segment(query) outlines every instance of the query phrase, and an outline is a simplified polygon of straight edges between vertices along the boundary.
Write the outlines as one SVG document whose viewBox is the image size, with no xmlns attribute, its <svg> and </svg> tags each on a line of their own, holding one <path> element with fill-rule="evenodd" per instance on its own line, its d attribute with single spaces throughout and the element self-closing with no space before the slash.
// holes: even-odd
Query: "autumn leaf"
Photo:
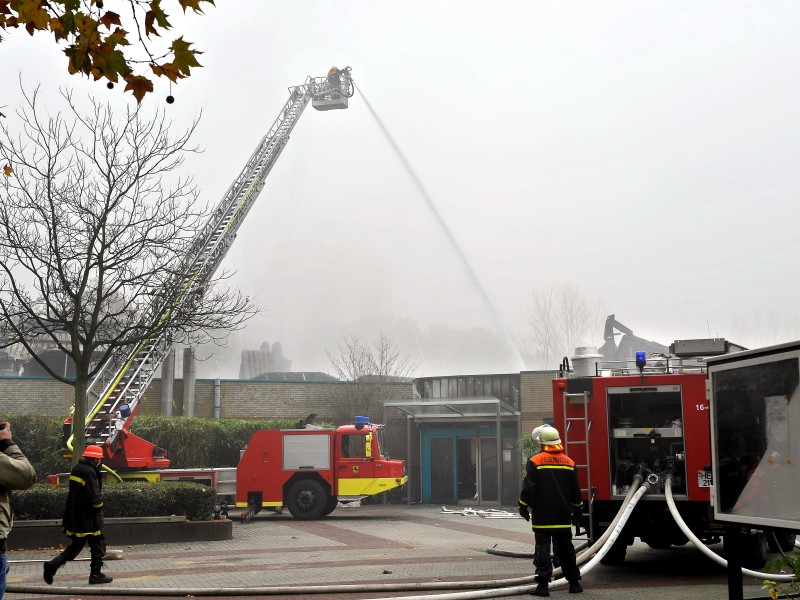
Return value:
<svg viewBox="0 0 800 600">
<path fill-rule="evenodd" d="M 68 58 L 68 71 L 70 74 L 83 73 L 89 73 L 91 66 L 91 61 L 89 58 L 88 52 L 73 45 L 64 49 L 64 53 Z"/>
<path fill-rule="evenodd" d="M 92 74 L 96 80 L 104 77 L 113 82 L 118 82 L 118 75 L 122 75 L 128 71 L 128 66 L 125 57 L 121 51 L 113 49 L 108 43 L 99 45 L 96 51 L 91 52 L 92 64 Z"/>
<path fill-rule="evenodd" d="M 143 76 L 129 74 L 124 77 L 127 84 L 124 91 L 131 91 L 134 96 L 137 100 L 137 104 L 141 102 L 145 94 L 154 90 L 152 81 Z"/>
<path fill-rule="evenodd" d="M 8 164 L 4 166 L 3 170 L 4 174 L 6 177 L 10 177 L 13 173 L 13 171 L 12 167 Z"/>
<path fill-rule="evenodd" d="M 179 3 L 182 7 L 185 13 L 187 8 L 191 8 L 197 13 L 203 13 L 202 8 L 198 5 L 203 1 L 207 2 L 212 5 L 214 5 L 214 0 L 179 0 Z"/>
<path fill-rule="evenodd" d="M 55 35 L 57 40 L 59 37 L 64 31 L 64 28 L 59 18 L 54 17 L 49 20 L 49 28 Z"/>
<path fill-rule="evenodd" d="M 151 67 L 152 71 L 158 76 L 166 76 L 170 81 L 175 82 L 178 80 L 186 77 L 181 73 L 176 65 L 172 63 L 166 63 L 162 65 L 152 64 Z"/>
<path fill-rule="evenodd" d="M 126 46 L 130 45 L 130 43 L 127 39 L 127 31 L 118 27 L 114 32 L 106 37 L 106 41 L 111 48 L 115 48 L 117 45 Z"/>
<path fill-rule="evenodd" d="M 156 17 L 155 12 L 151 10 L 145 14 L 145 32 L 148 37 L 151 35 L 160 36 L 157 29 L 153 25 Z"/>
<path fill-rule="evenodd" d="M 68 37 L 76 32 L 75 13 L 71 11 L 65 11 L 58 19 L 61 27 L 54 27 L 51 22 L 51 30 L 54 33 L 56 41 L 69 38 Z"/>
<path fill-rule="evenodd" d="M 158 26 L 164 29 L 171 29 L 171 24 L 169 23 L 167 14 L 161 9 L 160 4 L 160 0 L 153 0 L 150 4 L 150 8 L 154 15 L 155 21 L 157 22 Z"/>
<path fill-rule="evenodd" d="M 147 63 L 156 76 L 165 77 L 174 83 L 191 75 L 191 68 L 203 66 L 198 62 L 200 51 L 192 49 L 193 44 L 180 37 L 169 44 L 168 40 L 160 40 L 157 48 L 154 39 L 172 27 L 168 16 L 162 6 L 180 6 L 185 14 L 189 9 L 201 14 L 204 7 L 215 4 L 214 0 L 134 0 L 116 3 L 124 6 L 130 4 L 133 15 L 105 10 L 102 0 L 0 0 L 0 34 L 11 28 L 23 27 L 30 35 L 43 31 L 49 32 L 68 59 L 67 72 L 115 82 L 122 77 L 127 83 L 126 91 L 131 91 L 139 102 L 153 89 L 151 79 L 141 73 Z M 150 57 L 150 61 L 134 60 L 129 54 L 131 46 Z"/>
<path fill-rule="evenodd" d="M 174 56 L 173 62 L 178 69 L 187 76 L 190 75 L 190 67 L 201 67 L 200 63 L 196 60 L 195 56 L 199 52 L 189 49 L 192 43 L 184 41 L 182 37 L 173 41 L 171 46 Z"/>
<path fill-rule="evenodd" d="M 112 25 L 116 25 L 120 26 L 122 25 L 118 14 L 110 11 L 106 11 L 100 19 L 100 22 L 110 31 Z"/>
<path fill-rule="evenodd" d="M 18 23 L 26 23 L 26 29 L 29 25 L 36 30 L 46 29 L 50 20 L 50 16 L 47 11 L 43 9 L 41 0 L 18 0 L 16 8 Z"/>
</svg>

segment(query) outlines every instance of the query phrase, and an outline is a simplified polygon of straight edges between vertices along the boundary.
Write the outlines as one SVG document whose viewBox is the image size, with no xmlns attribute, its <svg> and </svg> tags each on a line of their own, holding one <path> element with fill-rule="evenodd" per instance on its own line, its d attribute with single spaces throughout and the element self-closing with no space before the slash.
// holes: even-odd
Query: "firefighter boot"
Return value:
<svg viewBox="0 0 800 600">
<path fill-rule="evenodd" d="M 583 588 L 577 580 L 569 583 L 569 593 L 579 593 L 583 592 Z"/>
<path fill-rule="evenodd" d="M 549 597 L 550 595 L 547 582 L 539 582 L 534 590 L 530 592 L 531 595 L 543 597 Z"/>
<path fill-rule="evenodd" d="M 112 582 L 113 578 L 106 575 L 101 572 L 101 569 L 104 563 L 97 561 L 99 562 L 92 561 L 91 568 L 91 572 L 89 580 L 89 584 L 104 584 Z"/>
<path fill-rule="evenodd" d="M 53 582 L 54 576 L 57 570 L 67 562 L 63 555 L 59 554 L 51 560 L 44 563 L 43 568 L 43 580 L 50 586 Z"/>
</svg>

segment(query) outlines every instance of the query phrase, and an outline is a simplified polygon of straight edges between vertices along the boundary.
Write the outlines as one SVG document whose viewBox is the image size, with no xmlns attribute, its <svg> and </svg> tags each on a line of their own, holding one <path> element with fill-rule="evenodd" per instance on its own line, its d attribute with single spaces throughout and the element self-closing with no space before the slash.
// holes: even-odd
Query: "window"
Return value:
<svg viewBox="0 0 800 600">
<path fill-rule="evenodd" d="M 342 435 L 341 442 L 340 454 L 342 458 L 366 458 L 366 452 L 365 435 L 354 434 L 350 435 Z"/>
</svg>

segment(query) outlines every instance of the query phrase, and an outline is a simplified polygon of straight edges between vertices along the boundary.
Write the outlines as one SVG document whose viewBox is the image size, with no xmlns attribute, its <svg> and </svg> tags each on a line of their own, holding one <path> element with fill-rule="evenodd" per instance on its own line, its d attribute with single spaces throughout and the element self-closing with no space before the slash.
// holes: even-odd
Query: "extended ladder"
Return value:
<svg viewBox="0 0 800 600">
<path fill-rule="evenodd" d="M 106 447 L 106 462 L 113 467 L 144 467 L 163 466 L 166 461 L 151 457 L 125 457 L 124 448 L 120 448 L 122 431 L 127 431 L 139 401 L 171 348 L 173 331 L 170 326 L 173 316 L 192 302 L 210 280 L 230 247 L 241 224 L 263 188 L 266 179 L 289 139 L 291 133 L 310 100 L 318 110 L 347 109 L 347 99 L 353 95 L 354 89 L 349 67 L 338 72 L 338 77 L 308 77 L 304 84 L 289 88 L 290 96 L 278 116 L 193 242 L 191 249 L 177 271 L 177 275 L 163 302 L 153 306 L 141 316 L 140 323 L 156 323 L 153 335 L 125 354 L 113 357 L 106 362 L 87 390 L 87 407 L 85 443 Z"/>
</svg>

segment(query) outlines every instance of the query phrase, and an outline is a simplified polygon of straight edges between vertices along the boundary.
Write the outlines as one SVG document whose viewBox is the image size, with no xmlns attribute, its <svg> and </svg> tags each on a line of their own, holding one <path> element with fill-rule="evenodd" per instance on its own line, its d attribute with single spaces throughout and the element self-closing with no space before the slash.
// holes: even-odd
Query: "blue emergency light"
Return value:
<svg viewBox="0 0 800 600">
<path fill-rule="evenodd" d="M 640 371 L 644 368 L 647 362 L 646 357 L 646 351 L 637 351 L 635 354 L 635 363 L 637 367 Z"/>
<path fill-rule="evenodd" d="M 369 416 L 355 416 L 354 423 L 356 429 L 362 429 L 366 425 L 370 425 L 370 420 Z"/>
</svg>

